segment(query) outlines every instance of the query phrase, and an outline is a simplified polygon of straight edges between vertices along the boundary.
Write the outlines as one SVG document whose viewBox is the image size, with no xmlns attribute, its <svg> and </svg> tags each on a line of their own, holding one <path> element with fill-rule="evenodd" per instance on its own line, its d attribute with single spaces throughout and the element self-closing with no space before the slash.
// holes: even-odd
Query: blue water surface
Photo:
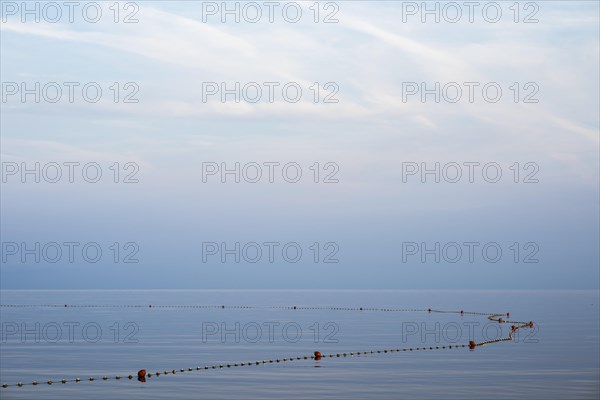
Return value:
<svg viewBox="0 0 600 400">
<path fill-rule="evenodd" d="M 406 291 L 244 290 L 34 291 L 2 290 L 1 299 L 0 382 L 10 384 L 40 381 L 41 385 L 0 389 L 1 399 L 262 399 L 266 398 L 387 399 L 505 399 L 523 396 L 532 399 L 599 399 L 600 361 L 598 291 Z M 419 351 L 302 360 L 227 368 L 226 364 L 308 356 L 317 350 L 324 354 L 431 346 L 447 346 L 507 336 L 509 327 L 480 316 L 405 311 L 398 312 L 304 309 L 315 306 L 462 310 L 484 312 L 510 313 L 510 320 L 534 321 L 534 329 L 521 329 L 514 340 L 481 347 Z M 101 376 L 132 375 L 142 368 L 152 373 L 176 369 L 179 373 L 151 377 L 144 383 L 127 379 L 102 381 Z M 160 306 L 225 305 L 225 308 L 158 307 Z M 8 305 L 39 305 L 66 305 L 70 307 L 12 307 Z M 196 367 L 224 364 L 224 368 L 195 371 Z M 60 384 L 61 379 L 82 378 L 82 383 Z M 77 307 L 73 305 L 114 305 L 119 307 Z M 276 309 L 270 306 L 296 306 L 303 309 Z M 42 382 L 55 381 L 51 386 Z"/>
</svg>

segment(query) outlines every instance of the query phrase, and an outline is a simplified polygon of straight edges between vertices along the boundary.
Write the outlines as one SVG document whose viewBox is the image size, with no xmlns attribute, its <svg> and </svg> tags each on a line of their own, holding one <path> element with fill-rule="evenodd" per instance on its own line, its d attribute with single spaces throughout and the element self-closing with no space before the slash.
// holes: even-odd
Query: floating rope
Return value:
<svg viewBox="0 0 600 400">
<path fill-rule="evenodd" d="M 467 344 L 463 344 L 443 346 L 426 346 L 390 349 L 351 352 L 322 354 L 317 350 L 311 355 L 294 356 L 254 361 L 207 365 L 200 367 L 186 368 L 166 370 L 149 373 L 144 369 L 140 370 L 135 374 L 103 376 L 99 378 L 93 377 L 86 378 L 62 379 L 56 382 L 51 380 L 41 381 L 33 381 L 29 383 L 1 384 L 2 388 L 30 386 L 36 386 L 42 384 L 52 385 L 56 383 L 80 383 L 84 381 L 93 382 L 97 380 L 105 381 L 126 379 L 132 381 L 135 377 L 138 381 L 146 382 L 146 378 L 158 377 L 164 375 L 205 370 L 212 370 L 280 363 L 305 360 L 320 360 L 324 358 L 338 358 L 382 354 L 430 350 L 457 349 L 468 348 L 472 351 L 476 347 L 506 341 L 512 341 L 515 333 L 522 328 L 533 328 L 534 322 L 511 321 L 503 317 L 510 318 L 510 313 L 505 314 L 442 310 L 430 309 L 380 308 L 346 307 L 316 307 L 294 306 L 236 306 L 214 305 L 71 305 L 67 304 L 61 305 L 54 304 L 34 305 L 0 304 L 4 308 L 39 307 L 106 308 L 147 308 L 170 309 L 192 308 L 209 309 L 271 309 L 294 310 L 329 310 L 354 311 L 411 312 L 446 313 L 485 316 L 490 320 L 500 323 L 511 324 L 511 328 L 507 337 L 479 342 L 471 341 Z"/>
<path fill-rule="evenodd" d="M 345 307 L 315 306 L 311 307 L 305 306 L 251 306 L 229 305 L 154 305 L 150 304 L 142 305 L 126 305 L 104 304 L 87 305 L 75 304 L 0 304 L 0 307 L 9 308 L 102 308 L 146 308 L 169 309 L 261 309 L 298 310 L 329 310 L 352 311 L 399 311 L 414 312 L 429 311 L 424 309 L 390 308 L 374 308 L 352 307 Z M 475 315 L 491 315 L 488 313 L 468 313 Z M 439 312 L 451 312 L 449 311 L 436 311 Z"/>
</svg>

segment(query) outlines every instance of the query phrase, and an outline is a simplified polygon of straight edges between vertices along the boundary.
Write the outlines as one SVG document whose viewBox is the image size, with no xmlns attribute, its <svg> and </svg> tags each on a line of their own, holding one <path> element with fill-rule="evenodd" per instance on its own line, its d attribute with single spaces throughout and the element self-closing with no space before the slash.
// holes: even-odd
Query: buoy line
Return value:
<svg viewBox="0 0 600 400">
<path fill-rule="evenodd" d="M 425 346 L 350 352 L 323 354 L 317 350 L 311 355 L 306 355 L 275 358 L 251 361 L 231 362 L 176 369 L 167 369 L 153 373 L 142 369 L 137 372 L 123 375 L 105 375 L 97 377 L 62 379 L 57 381 L 47 380 L 43 381 L 21 382 L 13 384 L 1 384 L 2 388 L 46 385 L 74 383 L 115 380 L 131 380 L 135 379 L 145 383 L 147 378 L 157 378 L 164 375 L 206 370 L 226 369 L 240 367 L 308 360 L 319 360 L 327 358 L 339 358 L 359 356 L 430 350 L 457 349 L 467 348 L 472 350 L 477 347 L 507 341 L 512 341 L 515 333 L 522 328 L 533 328 L 533 321 L 525 322 L 508 320 L 510 313 L 501 314 L 497 313 L 467 312 L 463 310 L 457 311 L 430 309 L 383 308 L 355 307 L 340 307 L 274 306 L 179 305 L 94 305 L 50 304 L 34 305 L 0 304 L 0 308 L 22 308 L 26 307 L 39 308 L 49 307 L 74 308 L 146 308 L 169 309 L 195 308 L 234 309 L 271 309 L 294 310 L 329 310 L 352 311 L 405 312 L 452 313 L 452 314 L 486 316 L 489 320 L 504 324 L 511 324 L 511 328 L 507 337 L 479 342 L 471 341 L 467 344 L 460 344 L 437 346 Z"/>
</svg>

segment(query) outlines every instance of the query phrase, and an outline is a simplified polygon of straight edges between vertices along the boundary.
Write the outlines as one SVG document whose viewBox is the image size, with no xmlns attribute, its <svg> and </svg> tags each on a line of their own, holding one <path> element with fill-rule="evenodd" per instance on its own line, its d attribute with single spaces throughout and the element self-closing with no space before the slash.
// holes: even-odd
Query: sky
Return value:
<svg viewBox="0 0 600 400">
<path fill-rule="evenodd" d="M 429 10 L 439 9 L 438 20 L 418 2 L 314 1 L 276 2 L 272 9 L 264 2 L 184 2 L 174 1 L 80 2 L 71 10 L 61 2 L 27 2 L 1 1 L 0 62 L 2 83 L 0 152 L 2 161 L 0 288 L 79 288 L 178 288 L 599 289 L 599 108 L 599 5 L 592 1 L 482 2 L 472 11 L 462 2 L 427 2 Z"/>
</svg>

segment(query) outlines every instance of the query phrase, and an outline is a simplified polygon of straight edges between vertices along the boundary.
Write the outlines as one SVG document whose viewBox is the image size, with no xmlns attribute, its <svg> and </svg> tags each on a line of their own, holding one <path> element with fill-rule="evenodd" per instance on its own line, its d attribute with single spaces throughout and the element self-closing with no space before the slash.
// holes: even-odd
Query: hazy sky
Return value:
<svg viewBox="0 0 600 400">
<path fill-rule="evenodd" d="M 2 288 L 599 288 L 599 11 L 598 2 L 557 1 L 480 3 L 469 22 L 469 9 L 458 2 L 461 17 L 443 1 L 439 23 L 416 3 L 351 1 L 278 3 L 270 23 L 266 3 L 239 2 L 240 20 L 221 12 L 221 2 L 121 2 L 117 16 L 112 2 L 101 2 L 102 16 L 93 24 L 95 7 L 81 1 L 69 22 L 68 9 L 58 1 L 63 16 L 54 23 L 56 10 L 40 2 L 40 23 L 20 9 L 22 3 L 2 1 L 1 50 L 2 262 L 0 272 Z M 239 103 L 230 92 L 222 102 L 222 89 L 234 91 L 239 82 Z M 233 172 L 222 176 L 223 167 L 232 170 L 239 163 L 239 184 Z M 434 173 L 421 175 L 423 168 L 434 170 L 439 163 L 439 183 Z M 439 86 L 440 103 L 435 102 L 436 82 Z M 292 23 L 299 6 L 303 14 Z"/>
</svg>

